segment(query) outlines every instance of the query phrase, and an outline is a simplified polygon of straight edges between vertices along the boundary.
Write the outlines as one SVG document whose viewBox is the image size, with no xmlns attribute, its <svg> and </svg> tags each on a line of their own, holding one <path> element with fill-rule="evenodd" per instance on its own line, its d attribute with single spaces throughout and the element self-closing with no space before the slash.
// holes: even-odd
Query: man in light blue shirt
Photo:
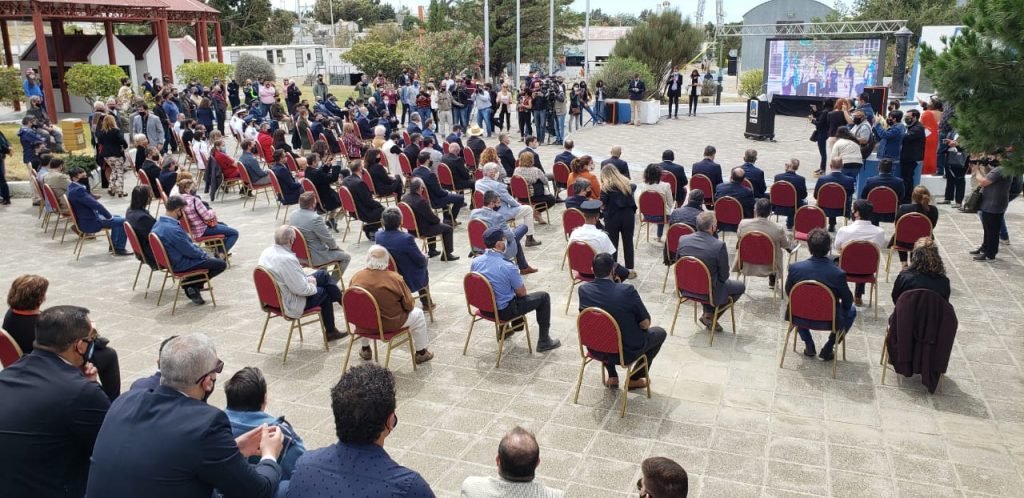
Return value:
<svg viewBox="0 0 1024 498">
<path fill-rule="evenodd" d="M 511 196 L 506 185 L 498 179 L 500 167 L 494 162 L 483 165 L 484 177 L 477 181 L 474 186 L 475 190 L 485 194 L 491 190 L 498 195 L 500 203 L 499 212 L 508 220 L 516 219 L 518 224 L 524 224 L 527 228 L 527 238 L 526 247 L 533 247 L 542 243 L 534 239 L 534 226 L 535 220 L 534 211 L 531 206 L 521 204 Z"/>
<path fill-rule="evenodd" d="M 259 368 L 253 367 L 244 367 L 233 375 L 224 386 L 227 402 L 226 413 L 230 422 L 233 435 L 238 437 L 263 424 L 280 427 L 285 437 L 284 449 L 278 462 L 282 470 L 282 480 L 290 480 L 296 460 L 306 451 L 304 443 L 284 417 L 275 417 L 265 412 L 267 401 L 267 383 Z"/>
<path fill-rule="evenodd" d="M 529 312 L 536 311 L 538 324 L 540 329 L 537 347 L 539 353 L 560 347 L 560 341 L 549 337 L 551 303 L 549 294 L 543 291 L 528 293 L 519 272 L 514 265 L 505 259 L 506 239 L 502 229 L 498 227 L 490 227 L 484 233 L 484 242 L 487 249 L 483 256 L 475 258 L 471 265 L 471 271 L 481 274 L 492 286 L 498 311 L 498 318 L 505 321 L 524 316 Z"/>
</svg>

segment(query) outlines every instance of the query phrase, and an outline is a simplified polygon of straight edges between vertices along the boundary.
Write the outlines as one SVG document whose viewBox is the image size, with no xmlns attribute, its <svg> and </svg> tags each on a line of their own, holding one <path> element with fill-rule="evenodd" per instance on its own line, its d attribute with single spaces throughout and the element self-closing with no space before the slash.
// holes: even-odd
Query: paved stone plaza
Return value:
<svg viewBox="0 0 1024 498">
<path fill-rule="evenodd" d="M 670 336 L 652 368 L 652 399 L 631 393 L 626 418 L 618 418 L 619 391 L 602 388 L 598 366 L 589 366 L 578 404 L 571 399 L 580 361 L 574 313 L 564 314 L 569 277 L 559 267 L 565 245 L 560 226 L 561 207 L 552 211 L 552 225 L 537 226 L 541 247 L 527 249 L 528 258 L 541 272 L 524 278 L 529 291 L 548 291 L 552 297 L 552 334 L 564 344 L 553 352 L 528 354 L 522 336 L 514 337 L 499 370 L 494 368 L 496 344 L 485 324 L 477 326 L 467 356 L 461 354 L 469 323 L 461 282 L 470 264 L 465 226 L 456 230 L 457 263 L 430 261 L 431 288 L 439 307 L 429 328 L 435 359 L 414 371 L 407 351 L 396 352 L 390 364 L 397 377 L 400 425 L 384 446 L 398 462 L 422 473 L 439 496 L 456 496 L 467 475 L 492 475 L 499 438 L 516 423 L 535 431 L 542 445 L 539 479 L 576 497 L 635 496 L 640 462 L 648 456 L 667 456 L 681 463 L 691 475 L 691 496 L 722 497 L 821 495 L 879 497 L 1024 496 L 1024 253 L 1024 204 L 1013 202 L 1007 219 L 1014 245 L 1003 246 L 995 263 L 972 263 L 966 252 L 980 244 L 981 226 L 976 217 L 942 207 L 937 232 L 961 325 L 942 392 L 930 396 L 915 377 L 880 385 L 880 350 L 891 305 L 891 283 L 881 282 L 879 318 L 863 307 L 848 340 L 847 360 L 839 363 L 837 380 L 831 378 L 831 364 L 790 352 L 780 370 L 779 355 L 785 330 L 781 301 L 774 304 L 765 279 L 748 279 L 748 293 L 736 306 L 737 335 L 721 334 L 709 349 L 707 332 L 692 322 L 689 304 L 682 308 L 674 336 Z M 51 280 L 46 306 L 75 303 L 90 308 L 98 329 L 119 352 L 125 389 L 134 379 L 154 372 L 159 341 L 170 335 L 202 331 L 212 336 L 226 367 L 219 386 L 241 366 L 259 366 L 269 380 L 269 413 L 286 416 L 311 449 L 336 441 L 328 391 L 340 376 L 348 340 L 334 343 L 328 353 L 314 332 L 304 345 L 295 339 L 286 365 L 281 362 L 287 325 L 273 319 L 261 354 L 255 351 L 264 316 L 259 310 L 251 276 L 258 254 L 272 242 L 275 209 L 260 199 L 254 213 L 243 209 L 236 193 L 214 204 L 220 219 L 242 232 L 229 270 L 214 281 L 218 305 L 197 307 L 183 297 L 173 318 L 169 301 L 157 308 L 155 294 L 131 289 L 136 260 L 107 255 L 102 240 L 86 243 L 80 261 L 74 261 L 71 243 L 60 244 L 41 232 L 27 198 L 0 210 L 0 286 L 6 290 L 15 276 L 29 272 L 43 274 Z M 610 145 L 621 144 L 635 172 L 670 147 L 687 170 L 707 143 L 717 145 L 722 165 L 737 166 L 745 148 L 757 148 L 769 178 L 781 170 L 782 160 L 795 155 L 803 161 L 802 173 L 810 174 L 818 159 L 806 119 L 778 118 L 776 144 L 742 139 L 742 114 L 717 114 L 641 127 L 605 126 L 576 133 L 578 149 L 604 158 Z M 656 325 L 669 327 L 677 301 L 662 291 L 661 246 L 652 239 L 637 249 L 637 285 Z M 355 244 L 358 223 L 344 245 L 354 257 L 348 277 L 362 266 L 368 243 Z M 128 202 L 104 196 L 101 200 L 113 213 L 124 214 Z M 560 148 L 547 145 L 539 151 L 546 167 Z M 224 407 L 223 390 L 219 389 L 209 402 Z"/>
</svg>

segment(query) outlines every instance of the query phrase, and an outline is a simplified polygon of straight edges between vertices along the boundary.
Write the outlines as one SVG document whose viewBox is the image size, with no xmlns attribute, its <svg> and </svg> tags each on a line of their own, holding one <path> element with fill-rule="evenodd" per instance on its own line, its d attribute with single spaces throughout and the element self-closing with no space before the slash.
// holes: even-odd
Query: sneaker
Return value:
<svg viewBox="0 0 1024 498">
<path fill-rule="evenodd" d="M 543 352 L 555 349 L 561 346 L 561 342 L 556 339 L 547 338 L 543 339 L 540 339 L 537 344 L 536 349 L 539 352 Z"/>
<path fill-rule="evenodd" d="M 434 354 L 428 350 L 426 350 L 422 353 L 416 353 L 414 359 L 416 364 L 421 364 L 429 361 L 434 358 Z"/>
<path fill-rule="evenodd" d="M 205 302 L 201 295 L 200 291 L 194 288 L 190 287 L 185 289 L 186 296 L 195 304 L 204 306 Z"/>
<path fill-rule="evenodd" d="M 536 240 L 533 236 L 527 236 L 527 240 L 525 244 L 523 244 L 527 247 L 533 247 L 538 246 L 542 244 L 541 242 Z"/>
<path fill-rule="evenodd" d="M 373 355 L 372 349 L 368 346 L 366 346 L 361 348 L 359 355 L 362 360 L 368 361 L 372 359 Z"/>
</svg>

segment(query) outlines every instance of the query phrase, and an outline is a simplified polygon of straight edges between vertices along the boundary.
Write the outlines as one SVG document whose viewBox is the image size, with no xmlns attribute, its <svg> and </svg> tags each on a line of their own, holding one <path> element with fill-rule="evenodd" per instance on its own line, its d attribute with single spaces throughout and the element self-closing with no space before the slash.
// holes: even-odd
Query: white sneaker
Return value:
<svg viewBox="0 0 1024 498">
<path fill-rule="evenodd" d="M 1000 239 L 1000 244 L 1005 245 L 1010 245 L 1010 240 L 1008 239 Z"/>
</svg>

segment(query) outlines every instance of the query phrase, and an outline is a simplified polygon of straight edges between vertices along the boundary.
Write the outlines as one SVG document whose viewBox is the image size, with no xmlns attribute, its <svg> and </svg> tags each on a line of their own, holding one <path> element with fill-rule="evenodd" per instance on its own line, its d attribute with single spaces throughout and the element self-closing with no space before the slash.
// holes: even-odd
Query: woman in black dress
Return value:
<svg viewBox="0 0 1024 498">
<path fill-rule="evenodd" d="M 688 116 L 696 116 L 697 103 L 700 89 L 700 76 L 698 71 L 695 68 L 690 75 L 690 90 L 689 101 Z"/>
</svg>

